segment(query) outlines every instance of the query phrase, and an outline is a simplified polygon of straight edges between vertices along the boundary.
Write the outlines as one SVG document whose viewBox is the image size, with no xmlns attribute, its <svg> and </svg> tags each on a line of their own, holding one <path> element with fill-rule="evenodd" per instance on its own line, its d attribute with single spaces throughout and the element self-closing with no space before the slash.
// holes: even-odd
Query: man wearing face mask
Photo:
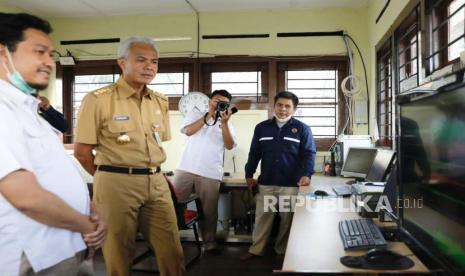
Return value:
<svg viewBox="0 0 465 276">
<path fill-rule="evenodd" d="M 0 275 L 32 275 L 40 272 L 40 275 L 79 275 L 84 260 L 86 247 L 93 251 L 102 246 L 106 233 L 106 226 L 97 213 L 91 214 L 89 194 L 86 185 L 59 140 L 56 131 L 37 113 L 39 101 L 33 95 L 36 91 L 47 88 L 50 75 L 55 64 L 51 56 L 53 52 L 53 45 L 48 35 L 52 31 L 49 23 L 37 17 L 27 14 L 14 14 L 0 13 L 0 116 L 1 120 L 0 135 Z"/>
<path fill-rule="evenodd" d="M 248 253 L 240 257 L 243 261 L 263 255 L 266 244 L 272 228 L 275 213 L 264 209 L 264 197 L 275 197 L 279 203 L 279 196 L 286 196 L 289 203 L 289 197 L 297 195 L 298 187 L 310 185 L 311 177 L 314 172 L 314 166 L 316 150 L 314 141 L 310 127 L 293 117 L 298 104 L 298 97 L 290 92 L 284 91 L 278 93 L 274 99 L 274 117 L 258 124 L 255 129 L 245 169 L 246 182 L 250 190 L 258 188 L 255 218 L 255 226 L 253 236 L 253 243 Z M 282 256 L 285 252 L 292 218 L 292 212 L 285 210 L 279 212 L 280 219 L 279 231 L 274 246 L 275 253 Z M 261 159 L 261 175 L 254 181 L 253 176 Z M 279 209 L 274 203 L 274 208 Z"/>
</svg>

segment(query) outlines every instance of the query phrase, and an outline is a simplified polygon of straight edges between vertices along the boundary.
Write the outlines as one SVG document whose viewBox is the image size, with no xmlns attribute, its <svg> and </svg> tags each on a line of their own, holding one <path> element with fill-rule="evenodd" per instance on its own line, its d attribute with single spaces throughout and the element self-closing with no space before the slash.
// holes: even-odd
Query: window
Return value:
<svg viewBox="0 0 465 276">
<path fill-rule="evenodd" d="M 185 72 L 184 73 L 180 72 L 181 73 L 158 73 L 155 78 L 148 86 L 152 90 L 160 92 L 169 97 L 181 97 L 189 92 L 189 73 Z"/>
<path fill-rule="evenodd" d="M 393 104 L 392 81 L 392 41 L 390 37 L 381 47 L 377 52 L 377 94 L 377 120 L 380 140 L 378 142 L 380 146 L 385 147 L 392 148 L 393 142 Z"/>
<path fill-rule="evenodd" d="M 226 89 L 232 96 L 253 97 L 258 98 L 262 93 L 262 88 L 261 71 L 254 71 L 252 72 L 213 72 L 211 75 L 211 90 Z"/>
<path fill-rule="evenodd" d="M 401 24 L 397 29 L 395 33 L 396 53 L 397 58 L 398 82 L 399 92 L 401 93 L 418 86 L 419 82 L 419 69 L 420 65 L 419 44 L 419 7 L 417 6 L 412 12 Z"/>
<path fill-rule="evenodd" d="M 465 48 L 465 0 L 443 0 L 441 1 L 427 1 L 426 6 L 427 6 L 426 19 L 429 39 L 426 48 L 428 54 L 426 58 L 428 66 L 427 69 L 429 74 L 453 62 L 459 58 L 460 54 Z"/>
<path fill-rule="evenodd" d="M 202 80 L 201 91 L 208 94 L 215 90 L 224 89 L 228 91 L 233 97 L 233 102 L 245 101 L 251 103 L 266 103 L 268 100 L 268 60 L 261 58 L 254 58 L 241 60 L 228 58 L 218 58 L 217 60 L 213 59 L 206 59 L 201 63 L 202 71 Z"/>
<path fill-rule="evenodd" d="M 286 87 L 285 89 L 294 93 L 299 97 L 299 106 L 296 112 L 295 117 L 310 126 L 314 137 L 317 138 L 336 138 L 337 134 L 338 111 L 337 108 L 338 103 L 337 90 L 337 70 L 313 70 L 293 71 L 287 70 L 285 73 Z"/>
<path fill-rule="evenodd" d="M 343 79 L 346 77 L 348 61 L 346 57 L 325 57 L 322 58 L 304 61 L 297 59 L 291 59 L 287 61 L 279 61 L 276 66 L 277 68 L 277 91 L 287 90 L 296 94 L 299 98 L 299 105 L 294 116 L 311 127 L 318 151 L 327 151 L 334 142 L 338 134 L 342 131 L 345 120 L 345 111 L 344 97 L 339 88 Z M 273 106 L 272 101 L 269 105 L 269 109 L 272 113 Z M 270 101 L 274 100 L 270 95 Z"/>
<path fill-rule="evenodd" d="M 456 0 L 452 1 L 448 7 L 447 12 L 449 20 L 448 29 L 448 35 L 447 40 L 449 45 L 450 42 L 450 46 L 448 46 L 448 61 L 451 61 L 459 57 L 461 52 L 465 49 L 465 39 L 464 35 L 465 29 L 465 0 Z"/>
<path fill-rule="evenodd" d="M 157 76 L 148 86 L 152 89 L 169 96 L 169 110 L 177 110 L 179 98 L 191 91 L 201 91 L 207 94 L 216 89 L 227 89 L 233 96 L 233 104 L 240 109 L 255 109 L 268 110 L 270 117 L 273 112 L 273 99 L 277 91 L 288 89 L 294 92 L 299 96 L 301 103 L 298 109 L 297 117 L 312 127 L 313 133 L 317 141 L 317 149 L 322 150 L 327 150 L 342 127 L 344 120 L 344 106 L 341 93 L 337 88 L 344 77 L 347 66 L 347 60 L 343 57 L 325 57 L 320 59 L 300 57 L 296 59 L 291 58 L 261 57 L 220 57 L 199 59 L 183 58 L 170 58 L 160 59 L 160 67 Z M 63 112 L 71 128 L 65 135 L 65 142 L 72 143 L 77 114 L 80 108 L 82 100 L 87 93 L 117 81 L 121 72 L 114 59 L 105 61 L 81 61 L 73 67 L 65 67 L 57 66 L 57 82 L 62 83 L 63 97 Z"/>
</svg>

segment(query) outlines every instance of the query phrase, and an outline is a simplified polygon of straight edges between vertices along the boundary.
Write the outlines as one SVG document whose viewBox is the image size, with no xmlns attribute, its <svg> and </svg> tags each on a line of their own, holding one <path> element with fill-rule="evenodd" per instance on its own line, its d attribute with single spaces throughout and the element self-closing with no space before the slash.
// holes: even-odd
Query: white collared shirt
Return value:
<svg viewBox="0 0 465 276">
<path fill-rule="evenodd" d="M 223 159 L 225 147 L 222 134 L 222 130 L 220 127 L 221 119 L 218 119 L 217 123 L 212 126 L 205 125 L 193 135 L 187 137 L 180 162 L 177 169 L 195 174 L 212 179 L 221 180 L 223 179 Z M 206 115 L 203 113 L 192 112 L 187 114 L 182 127 L 181 132 L 184 133 L 184 128 Z M 228 126 L 234 141 L 234 148 L 237 145 L 236 140 L 237 142 L 232 124 L 228 121 Z M 210 119 L 209 124 L 213 124 L 214 120 Z"/>
<path fill-rule="evenodd" d="M 20 169 L 26 170 L 33 173 L 41 186 L 66 202 L 71 207 L 82 214 L 89 215 L 90 201 L 87 187 L 67 154 L 57 135 L 49 124 L 37 114 L 38 100 L 31 96 L 26 95 L 5 81 L 0 80 L 0 180 L 9 174 Z M 64 229 L 47 226 L 26 216 L 14 207 L 0 194 L 0 276 L 19 275 L 21 255 L 23 251 L 35 272 L 45 269 L 73 256 L 78 252 L 84 250 L 86 246 L 80 233 L 73 232 Z"/>
</svg>

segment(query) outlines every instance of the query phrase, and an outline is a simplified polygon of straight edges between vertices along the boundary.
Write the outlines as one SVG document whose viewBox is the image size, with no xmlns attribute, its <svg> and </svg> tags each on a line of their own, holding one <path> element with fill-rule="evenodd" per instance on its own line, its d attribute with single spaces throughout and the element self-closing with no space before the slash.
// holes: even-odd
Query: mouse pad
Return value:
<svg viewBox="0 0 465 276">
<path fill-rule="evenodd" d="M 342 264 L 348 267 L 366 269 L 375 269 L 398 270 L 403 270 L 408 269 L 414 266 L 414 262 L 408 257 L 403 257 L 399 259 L 388 264 L 378 264 L 370 263 L 366 261 L 365 256 L 344 256 L 340 258 Z"/>
</svg>

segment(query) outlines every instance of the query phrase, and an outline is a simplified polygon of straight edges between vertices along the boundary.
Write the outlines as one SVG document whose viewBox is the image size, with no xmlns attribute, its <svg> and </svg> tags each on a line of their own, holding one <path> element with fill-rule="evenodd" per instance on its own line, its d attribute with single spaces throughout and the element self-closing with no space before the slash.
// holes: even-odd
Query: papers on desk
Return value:
<svg viewBox="0 0 465 276">
<path fill-rule="evenodd" d="M 383 193 L 385 186 L 385 182 L 360 182 L 362 183 L 354 184 L 353 183 L 353 187 L 356 192 L 356 194 L 379 194 Z M 365 184 L 369 183 L 372 185 L 367 185 Z"/>
</svg>

